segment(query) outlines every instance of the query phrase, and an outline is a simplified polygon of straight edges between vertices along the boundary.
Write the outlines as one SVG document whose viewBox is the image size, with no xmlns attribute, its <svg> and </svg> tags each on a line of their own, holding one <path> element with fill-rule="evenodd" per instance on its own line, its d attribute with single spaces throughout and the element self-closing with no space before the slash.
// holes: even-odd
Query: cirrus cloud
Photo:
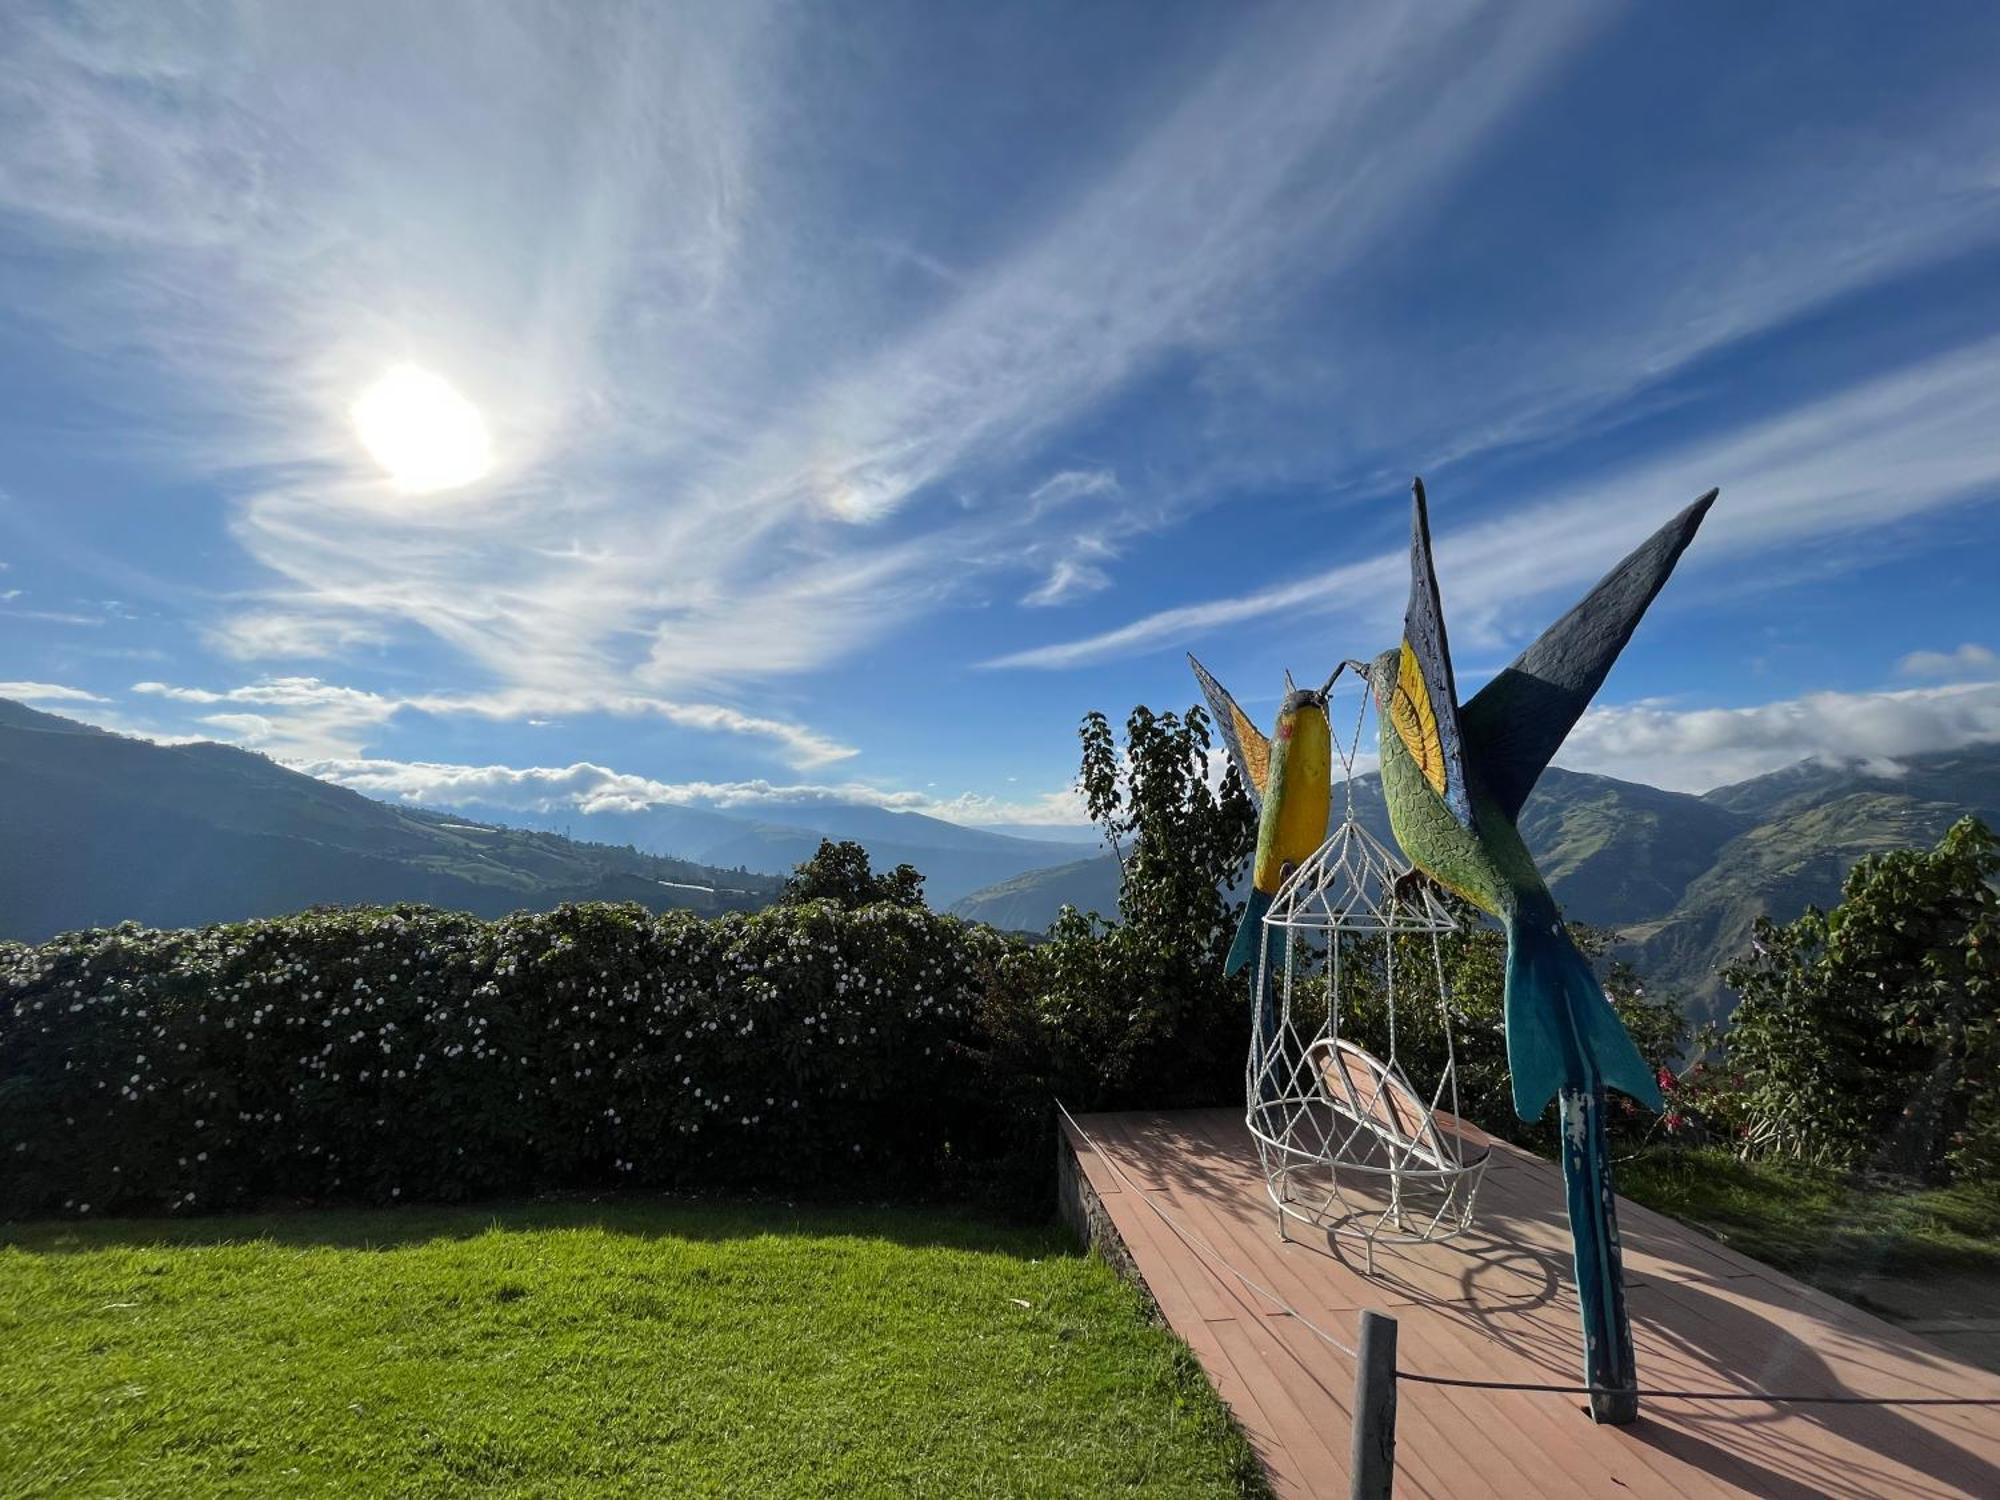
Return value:
<svg viewBox="0 0 2000 1500">
<path fill-rule="evenodd" d="M 109 701 L 101 696 L 82 689 L 60 684 L 31 681 L 0 682 L 0 697 L 25 702 L 69 702 L 104 703 Z"/>
</svg>

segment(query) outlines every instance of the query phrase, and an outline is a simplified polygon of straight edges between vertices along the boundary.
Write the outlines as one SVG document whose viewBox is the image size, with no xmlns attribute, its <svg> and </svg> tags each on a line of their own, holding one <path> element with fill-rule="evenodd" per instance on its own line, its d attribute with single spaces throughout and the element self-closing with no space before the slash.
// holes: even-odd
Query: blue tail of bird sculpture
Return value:
<svg viewBox="0 0 2000 1500">
<path fill-rule="evenodd" d="M 1225 965 L 1225 974 L 1232 976 L 1254 962 L 1258 954 L 1258 943 L 1263 934 L 1263 918 L 1272 905 L 1273 897 L 1253 889 L 1249 893 L 1241 920 Z"/>
<path fill-rule="evenodd" d="M 1589 962 L 1576 948 L 1552 906 L 1539 904 L 1516 913 L 1508 925 L 1505 1023 L 1514 1104 L 1520 1119 L 1534 1121 L 1561 1088 L 1612 1085 L 1657 1112 L 1663 1106 L 1658 1082 L 1610 1004 Z"/>
<path fill-rule="evenodd" d="M 1552 1096 L 1559 1098 L 1565 1182 L 1585 1358 L 1593 1417 L 1600 1422 L 1628 1424 L 1637 1412 L 1636 1370 L 1623 1290 L 1622 1263 L 1605 1117 L 1607 1083 L 1658 1111 L 1662 1102 L 1658 1083 L 1611 1006 L 1587 960 L 1577 949 L 1551 906 L 1517 914 L 1508 924 L 1506 1026 L 1516 1112 L 1524 1119 L 1538 1118 Z"/>
<path fill-rule="evenodd" d="M 1283 959 L 1283 933 L 1266 930 L 1263 918 L 1272 905 L 1273 897 L 1253 889 L 1249 894 L 1245 910 L 1225 965 L 1225 974 L 1233 975 L 1248 967 L 1252 969 L 1253 1003 L 1257 1010 L 1256 1048 L 1251 1061 L 1251 1073 L 1260 1080 L 1260 1095 L 1267 1104 L 1279 1092 L 1279 1081 L 1263 1066 L 1276 1040 L 1277 1024 L 1275 988 L 1277 970 Z"/>
</svg>

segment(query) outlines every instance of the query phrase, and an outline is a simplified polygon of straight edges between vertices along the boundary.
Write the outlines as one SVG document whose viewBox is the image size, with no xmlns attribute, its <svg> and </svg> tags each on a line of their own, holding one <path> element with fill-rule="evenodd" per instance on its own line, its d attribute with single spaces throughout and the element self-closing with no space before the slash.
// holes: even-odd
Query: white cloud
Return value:
<svg viewBox="0 0 2000 1500">
<path fill-rule="evenodd" d="M 1804 759 L 1890 762 L 1912 755 L 2000 741 L 2000 681 L 1855 693 L 1825 692 L 1750 707 L 1683 709 L 1659 702 L 1592 708 L 1578 723 L 1556 760 L 1565 766 L 1678 790 L 1701 791 L 1769 772 Z"/>
<path fill-rule="evenodd" d="M 781 784 L 762 780 L 668 783 L 581 761 L 564 767 L 508 767 L 371 759 L 325 759 L 300 762 L 296 770 L 383 799 L 434 807 L 545 812 L 570 809 L 583 813 L 630 813 L 661 806 L 697 806 L 728 810 L 813 802 L 919 812 L 957 822 L 1062 825 L 1088 822 L 1074 791 L 1059 791 L 1024 800 L 1003 800 L 970 793 L 945 799 L 914 790 L 889 790 L 858 782 Z"/>
<path fill-rule="evenodd" d="M 109 701 L 96 694 L 70 686 L 30 681 L 0 682 L 0 697 L 25 702 L 78 702 L 103 703 Z"/>
<path fill-rule="evenodd" d="M 218 730 L 230 741 L 252 748 L 291 748 L 309 742 L 297 735 L 292 726 L 282 725 L 268 716 L 253 714 L 222 713 L 201 716 L 201 722 Z"/>
<path fill-rule="evenodd" d="M 0 611 L 0 615 L 10 618 L 52 624 L 87 627 L 101 627 L 107 623 L 108 617 L 104 615 L 94 615 L 65 611 L 10 608 Z"/>
<path fill-rule="evenodd" d="M 357 647 L 382 645 L 390 638 L 384 628 L 363 619 L 292 611 L 248 611 L 219 619 L 203 632 L 206 642 L 222 656 L 241 661 L 324 659 L 346 655 Z"/>
<path fill-rule="evenodd" d="M 1029 493 L 1028 506 L 1031 518 L 1038 518 L 1081 499 L 1118 493 L 1121 487 L 1114 471 L 1104 468 L 1062 470 L 1052 475 Z"/>
<path fill-rule="evenodd" d="M 404 704 L 371 692 L 330 684 L 311 677 L 277 677 L 222 692 L 149 681 L 133 684 L 133 693 L 189 704 L 230 706 L 228 711 L 200 716 L 200 721 L 224 738 L 237 741 L 281 759 L 358 752 L 385 727 Z M 237 705 L 273 710 L 267 713 L 237 712 Z"/>
<path fill-rule="evenodd" d="M 1035 608 L 1061 604 L 1109 588 L 1112 582 L 1108 573 L 1091 558 L 1108 558 L 1115 555 L 1109 545 L 1095 537 L 1079 537 L 1071 545 L 1067 553 L 1054 561 L 1042 583 L 1021 598 L 1021 603 Z"/>
<path fill-rule="evenodd" d="M 1922 650 L 1908 654 L 1898 663 L 1897 672 L 1903 676 L 1925 678 L 1991 677 L 2000 674 L 2000 656 L 1985 646 L 1975 643 L 1963 643 L 1955 651 L 1945 652 Z"/>
<path fill-rule="evenodd" d="M 283 710 L 282 714 L 223 714 L 206 716 L 203 721 L 286 760 L 357 756 L 388 722 L 406 710 L 434 715 L 529 721 L 550 714 L 604 713 L 624 717 L 656 716 L 681 727 L 762 738 L 774 744 L 780 758 L 798 767 L 812 767 L 852 757 L 857 751 L 805 726 L 748 713 L 722 705 L 629 695 L 555 694 L 514 688 L 483 694 L 430 693 L 395 697 L 329 683 L 314 677 L 274 677 L 224 691 L 179 686 L 153 681 L 135 683 L 133 692 L 186 703 L 246 705 Z"/>
<path fill-rule="evenodd" d="M 1987 435 L 2000 427 L 2000 339 L 1945 354 L 1851 387 L 1740 431 L 1698 440 L 1565 489 L 1545 501 L 1469 527 L 1452 527 L 1448 489 L 1432 487 L 1431 511 L 1446 612 L 1456 644 L 1490 647 L 1546 622 L 1513 618 L 1519 606 L 1558 590 L 1582 589 L 1701 490 L 1718 483 L 1724 491 L 1682 567 L 1697 570 L 1722 559 L 1771 552 L 1990 496 L 2000 487 L 2000 454 Z M 1356 636 L 1339 651 L 1362 656 L 1391 639 L 1407 593 L 1407 553 L 1393 550 L 1255 591 L 1169 608 L 1095 635 L 1014 652 L 985 664 L 992 667 L 1065 668 L 1156 649 L 1185 646 L 1219 628 L 1282 615 L 1337 615 Z"/>
</svg>

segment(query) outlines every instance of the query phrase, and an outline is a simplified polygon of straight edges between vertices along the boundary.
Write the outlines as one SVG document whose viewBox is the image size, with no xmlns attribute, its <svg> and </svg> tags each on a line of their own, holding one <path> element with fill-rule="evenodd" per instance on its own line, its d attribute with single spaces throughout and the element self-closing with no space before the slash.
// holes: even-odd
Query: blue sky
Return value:
<svg viewBox="0 0 2000 1500">
<path fill-rule="evenodd" d="M 1271 707 L 1286 666 L 1307 678 L 1392 642 L 1403 606 L 1408 476 L 1426 475 L 1462 689 L 1501 666 L 1635 540 L 1711 484 L 1723 499 L 1561 762 L 1695 790 L 1818 754 L 1896 755 L 2000 738 L 2000 92 L 2000 12 L 1991 7 L 1495 6 L 515 6 L 490 4 L 8 6 L 0 45 L 0 693 L 137 733 L 232 740 L 377 794 L 504 809 L 837 797 L 997 824 L 1073 820 L 1074 724 L 1086 709 L 1191 703 L 1191 648 L 1256 712 Z M 486 437 L 473 481 L 424 490 L 384 468 L 356 430 L 356 405 L 389 372 L 417 370 L 471 404 Z M 412 406 L 419 444 L 451 411 Z"/>
</svg>

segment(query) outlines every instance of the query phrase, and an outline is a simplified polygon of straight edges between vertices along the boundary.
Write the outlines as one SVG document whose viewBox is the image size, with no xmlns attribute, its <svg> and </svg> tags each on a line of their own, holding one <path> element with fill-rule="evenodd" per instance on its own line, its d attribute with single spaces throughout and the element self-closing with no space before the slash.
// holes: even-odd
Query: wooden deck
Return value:
<svg viewBox="0 0 2000 1500">
<path fill-rule="evenodd" d="M 1216 1262 L 1225 1261 L 1351 1347 L 1360 1308 L 1377 1308 L 1398 1319 L 1402 1370 L 1473 1378 L 1569 1384 L 1579 1381 L 1578 1337 L 1559 1169 L 1497 1142 L 1470 1233 L 1447 1244 L 1377 1250 L 1373 1279 L 1355 1247 L 1291 1226 L 1292 1243 L 1280 1242 L 1251 1141 L 1238 1111 L 1086 1115 L 1068 1136 L 1078 1167 L 1167 1320 L 1192 1347 L 1261 1455 L 1281 1496 L 1346 1496 L 1352 1362 Z M 1396 1487 L 1399 1496 L 2000 1496 L 2000 1408 L 1794 1406 L 1646 1399 L 1639 1423 L 1624 1429 L 1593 1426 L 1580 1396 L 1453 1389 L 1400 1381 Z M 1642 1389 L 2000 1397 L 2000 1378 L 1624 1199 L 1619 1216 Z"/>
</svg>

